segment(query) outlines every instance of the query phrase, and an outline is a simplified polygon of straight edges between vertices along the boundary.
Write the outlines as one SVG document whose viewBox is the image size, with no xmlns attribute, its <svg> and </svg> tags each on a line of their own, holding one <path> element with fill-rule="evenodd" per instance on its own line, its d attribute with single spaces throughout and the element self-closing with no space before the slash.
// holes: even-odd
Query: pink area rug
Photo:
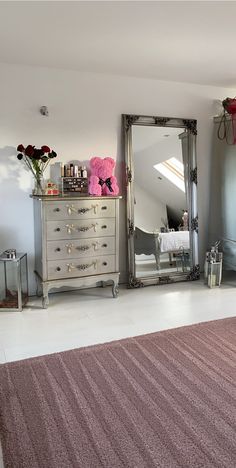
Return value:
<svg viewBox="0 0 236 468">
<path fill-rule="evenodd" d="M 161 467 L 166 468 L 188 467 L 199 468 L 236 468 L 236 318 L 230 318 L 109 343 L 0 365 L 0 430 L 5 468 L 116 468 L 120 467 L 131 468 Z"/>
</svg>

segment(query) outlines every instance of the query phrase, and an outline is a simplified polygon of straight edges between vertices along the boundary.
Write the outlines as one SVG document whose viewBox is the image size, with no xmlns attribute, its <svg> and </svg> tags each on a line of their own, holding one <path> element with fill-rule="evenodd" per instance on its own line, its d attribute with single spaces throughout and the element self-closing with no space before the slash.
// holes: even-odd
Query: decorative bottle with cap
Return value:
<svg viewBox="0 0 236 468">
<path fill-rule="evenodd" d="M 82 171 L 82 176 L 83 178 L 87 178 L 87 173 L 86 166 L 82 166 L 82 170 L 81 173 Z"/>
</svg>

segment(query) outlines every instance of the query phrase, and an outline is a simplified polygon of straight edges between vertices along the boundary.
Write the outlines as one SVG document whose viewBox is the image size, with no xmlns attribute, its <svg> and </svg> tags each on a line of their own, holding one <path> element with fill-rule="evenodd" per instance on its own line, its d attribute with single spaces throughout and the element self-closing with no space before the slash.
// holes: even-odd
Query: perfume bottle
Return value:
<svg viewBox="0 0 236 468">
<path fill-rule="evenodd" d="M 87 178 L 87 173 L 86 166 L 82 166 L 82 172 L 81 176 L 84 178 Z"/>
<path fill-rule="evenodd" d="M 75 165 L 74 168 L 74 177 L 78 177 L 78 165 Z"/>
</svg>

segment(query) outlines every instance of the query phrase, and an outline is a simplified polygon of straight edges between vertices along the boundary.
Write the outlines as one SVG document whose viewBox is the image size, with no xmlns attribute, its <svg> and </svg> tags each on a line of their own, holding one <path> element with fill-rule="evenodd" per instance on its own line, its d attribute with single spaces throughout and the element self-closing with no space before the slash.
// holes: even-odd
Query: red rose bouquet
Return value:
<svg viewBox="0 0 236 468">
<path fill-rule="evenodd" d="M 23 160 L 25 164 L 32 173 L 34 177 L 39 190 L 42 192 L 42 188 L 41 183 L 43 174 L 51 159 L 55 158 L 57 155 L 57 153 L 49 148 L 48 146 L 44 145 L 40 148 L 35 148 L 35 146 L 29 145 L 25 148 L 21 143 L 17 148 L 18 153 L 17 157 L 19 160 Z"/>
</svg>

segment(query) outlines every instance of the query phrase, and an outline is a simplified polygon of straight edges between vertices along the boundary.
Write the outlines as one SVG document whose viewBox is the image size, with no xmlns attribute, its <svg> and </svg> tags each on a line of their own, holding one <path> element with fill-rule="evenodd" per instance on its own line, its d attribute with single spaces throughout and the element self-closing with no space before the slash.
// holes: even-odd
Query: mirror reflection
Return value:
<svg viewBox="0 0 236 468">
<path fill-rule="evenodd" d="M 186 133 L 180 128 L 133 125 L 132 130 L 132 141 L 134 184 L 134 239 L 135 273 L 136 278 L 154 275 L 181 273 L 190 271 L 190 247 L 188 202 L 187 198 L 188 188 L 187 160 L 185 139 Z"/>
</svg>

